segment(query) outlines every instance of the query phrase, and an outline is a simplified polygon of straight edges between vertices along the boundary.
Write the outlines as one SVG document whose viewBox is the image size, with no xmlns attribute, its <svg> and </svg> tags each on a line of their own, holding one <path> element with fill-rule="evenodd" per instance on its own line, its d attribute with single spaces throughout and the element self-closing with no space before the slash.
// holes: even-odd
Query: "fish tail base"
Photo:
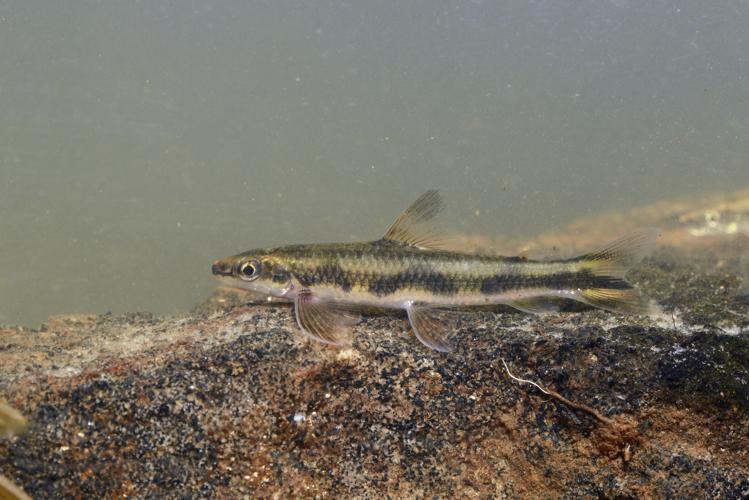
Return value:
<svg viewBox="0 0 749 500">
<path fill-rule="evenodd" d="M 659 231 L 655 228 L 647 228 L 632 233 L 620 239 L 597 251 L 585 255 L 579 258 L 585 268 L 594 275 L 611 283 L 612 287 L 593 287 L 583 289 L 579 294 L 579 300 L 591 306 L 618 313 L 646 315 L 657 315 L 660 311 L 658 305 L 625 280 L 625 276 L 629 270 L 651 252 L 654 247 Z"/>
</svg>

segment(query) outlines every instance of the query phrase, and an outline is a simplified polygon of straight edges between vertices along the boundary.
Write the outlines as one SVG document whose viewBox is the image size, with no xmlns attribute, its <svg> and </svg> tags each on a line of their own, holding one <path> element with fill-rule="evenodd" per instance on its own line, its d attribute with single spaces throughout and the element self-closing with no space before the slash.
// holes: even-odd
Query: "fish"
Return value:
<svg viewBox="0 0 749 500">
<path fill-rule="evenodd" d="M 449 240 L 434 222 L 444 208 L 443 199 L 438 190 L 428 190 L 399 215 L 380 239 L 367 242 L 293 245 L 254 249 L 213 261 L 211 273 L 225 285 L 293 302 L 296 323 L 305 336 L 322 343 L 344 345 L 351 343 L 353 329 L 363 308 L 404 309 L 416 338 L 429 348 L 443 352 L 454 351 L 455 317 L 465 310 L 479 306 L 506 305 L 526 313 L 547 314 L 558 312 L 566 299 L 616 313 L 654 315 L 659 312 L 658 306 L 625 279 L 625 273 L 652 250 L 659 231 L 655 227 L 638 230 L 602 248 L 574 258 L 551 260 L 533 260 L 516 256 L 497 256 L 449 250 Z"/>
</svg>

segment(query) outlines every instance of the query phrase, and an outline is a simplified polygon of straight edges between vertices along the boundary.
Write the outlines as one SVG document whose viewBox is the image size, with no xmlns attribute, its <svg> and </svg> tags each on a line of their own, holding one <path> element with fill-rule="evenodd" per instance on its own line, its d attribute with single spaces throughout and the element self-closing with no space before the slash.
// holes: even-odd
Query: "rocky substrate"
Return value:
<svg viewBox="0 0 749 500">
<path fill-rule="evenodd" d="M 39 330 L 10 327 L 0 330 L 0 396 L 24 413 L 32 424 L 23 436 L 0 442 L 0 472 L 34 497 L 306 497 L 580 497 L 740 497 L 749 495 L 749 299 L 741 293 L 736 248 L 696 255 L 664 248 L 631 275 L 665 308 L 662 318 L 635 318 L 576 308 L 558 315 L 534 317 L 506 310 L 468 312 L 457 336 L 457 351 L 449 355 L 427 350 L 411 337 L 403 317 L 376 315 L 362 318 L 352 347 L 339 349 L 309 343 L 296 336 L 289 307 L 213 299 L 185 316 L 158 318 L 145 314 L 54 317 Z M 502 359 L 516 377 L 532 380 L 572 403 L 510 378 Z"/>
</svg>

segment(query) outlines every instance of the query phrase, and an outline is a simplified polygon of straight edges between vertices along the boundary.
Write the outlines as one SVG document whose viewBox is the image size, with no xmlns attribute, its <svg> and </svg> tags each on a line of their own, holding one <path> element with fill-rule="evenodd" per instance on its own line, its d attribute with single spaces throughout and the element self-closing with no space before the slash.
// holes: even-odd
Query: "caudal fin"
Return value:
<svg viewBox="0 0 749 500">
<path fill-rule="evenodd" d="M 582 267 L 596 277 L 601 286 L 581 289 L 578 293 L 578 300 L 592 306 L 618 313 L 648 315 L 656 315 L 661 311 L 656 304 L 625 280 L 625 274 L 635 265 L 651 252 L 654 247 L 659 231 L 653 227 L 634 232 L 613 242 L 600 250 L 581 256 L 577 260 L 582 263 Z"/>
</svg>

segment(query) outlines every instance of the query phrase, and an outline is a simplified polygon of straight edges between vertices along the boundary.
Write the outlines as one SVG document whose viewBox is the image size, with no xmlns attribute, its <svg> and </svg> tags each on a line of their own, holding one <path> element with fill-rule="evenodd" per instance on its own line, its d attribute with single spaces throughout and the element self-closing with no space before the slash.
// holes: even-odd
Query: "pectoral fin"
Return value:
<svg viewBox="0 0 749 500">
<path fill-rule="evenodd" d="M 432 349 L 444 352 L 450 352 L 454 349 L 451 344 L 451 339 L 457 331 L 458 327 L 458 317 L 456 312 L 448 309 L 438 308 L 416 304 L 412 304 L 407 307 L 407 312 L 409 321 L 416 336 L 422 343 Z"/>
<path fill-rule="evenodd" d="M 322 300 L 317 297 L 307 288 L 303 288 L 298 293 L 295 299 L 295 312 L 297 323 L 304 334 L 317 341 L 330 344 L 343 345 L 351 342 L 353 326 L 356 322 L 356 316 L 352 311 L 341 304 Z"/>
</svg>

